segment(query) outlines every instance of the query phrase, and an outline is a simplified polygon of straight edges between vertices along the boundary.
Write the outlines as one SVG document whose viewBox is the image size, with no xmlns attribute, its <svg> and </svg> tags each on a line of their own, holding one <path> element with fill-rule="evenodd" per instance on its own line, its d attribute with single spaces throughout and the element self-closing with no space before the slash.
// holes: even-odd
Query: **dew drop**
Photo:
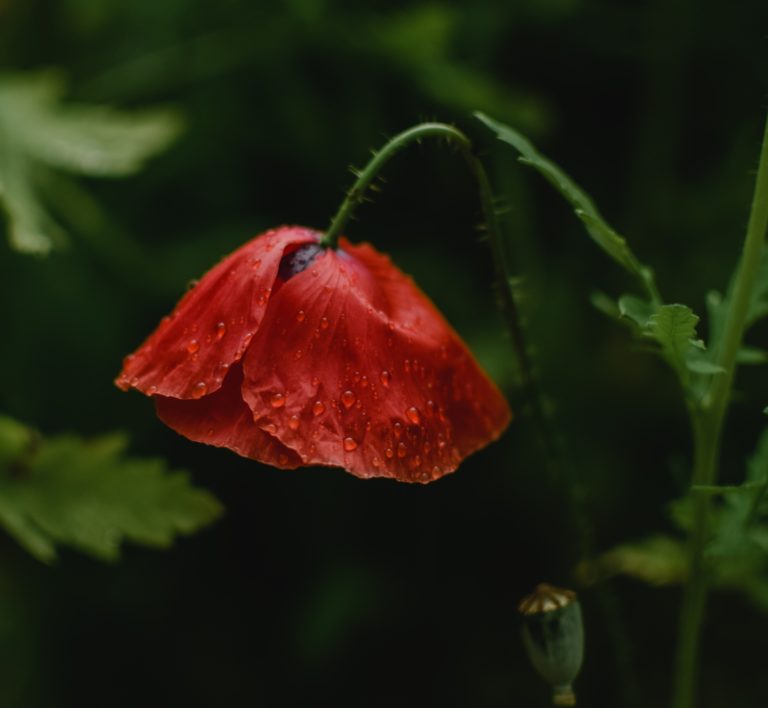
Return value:
<svg viewBox="0 0 768 708">
<path fill-rule="evenodd" d="M 303 351 L 300 349 L 299 349 L 295 352 L 294 357 L 297 361 L 303 357 Z"/>
<path fill-rule="evenodd" d="M 414 407 L 409 407 L 406 412 L 406 415 L 410 422 L 415 425 L 419 425 L 421 421 L 421 418 L 418 410 Z"/>
<path fill-rule="evenodd" d="M 406 359 L 405 359 L 403 363 L 403 368 L 405 373 L 410 373 L 411 369 L 411 364 L 410 360 Z"/>
<path fill-rule="evenodd" d="M 418 454 L 411 459 L 409 465 L 411 469 L 415 469 L 421 466 L 422 462 L 422 459 Z"/>
<path fill-rule="evenodd" d="M 226 326 L 224 322 L 219 322 L 216 327 L 216 332 L 215 337 L 216 341 L 221 340 L 225 336 L 226 332 Z"/>
<path fill-rule="evenodd" d="M 197 339 L 193 339 L 188 342 L 186 349 L 189 353 L 193 354 L 199 351 L 200 345 Z"/>
<path fill-rule="evenodd" d="M 345 437 L 343 441 L 343 446 L 345 451 L 350 452 L 355 450 L 358 446 L 356 441 L 351 437 Z"/>
<path fill-rule="evenodd" d="M 327 317 L 322 317 L 320 320 L 320 328 L 324 330 L 328 328 L 329 326 L 329 321 Z"/>
<path fill-rule="evenodd" d="M 320 382 L 318 377 L 313 377 L 311 381 L 312 385 L 315 387 L 319 386 L 319 384 Z"/>
<path fill-rule="evenodd" d="M 284 406 L 286 400 L 284 394 L 280 393 L 276 393 L 271 396 L 270 403 L 273 408 L 280 408 Z"/>
<path fill-rule="evenodd" d="M 381 464 L 381 462 L 378 457 L 373 457 L 371 461 L 372 466 L 375 468 L 379 468 Z"/>
<path fill-rule="evenodd" d="M 324 403 L 320 401 L 315 401 L 312 407 L 312 411 L 314 416 L 319 416 L 323 414 L 326 408 Z"/>
<path fill-rule="evenodd" d="M 156 385 L 151 385 L 148 389 L 148 394 L 151 395 L 155 394 L 157 392 L 158 388 Z"/>
<path fill-rule="evenodd" d="M 432 474 L 433 476 L 437 476 L 441 475 L 442 471 L 440 467 L 436 465 L 432 468 Z"/>
<path fill-rule="evenodd" d="M 297 313 L 296 318 L 298 322 L 303 322 L 305 319 L 305 314 L 304 310 L 299 310 Z"/>
<path fill-rule="evenodd" d="M 360 380 L 360 384 L 362 388 L 367 388 L 369 384 L 367 376 L 363 375 Z"/>
<path fill-rule="evenodd" d="M 284 454 L 280 454 L 278 457 L 278 463 L 281 465 L 287 465 L 288 461 L 288 456 Z"/>
<path fill-rule="evenodd" d="M 350 390 L 345 390 L 341 396 L 341 400 L 345 408 L 349 409 L 355 404 L 356 398 L 355 394 Z"/>
<path fill-rule="evenodd" d="M 195 384 L 192 391 L 192 397 L 197 399 L 205 395 L 207 391 L 207 384 L 202 381 Z"/>
<path fill-rule="evenodd" d="M 405 457 L 407 453 L 407 448 L 405 444 L 401 442 L 397 445 L 397 454 L 398 458 L 402 458 L 401 459 Z"/>
<path fill-rule="evenodd" d="M 274 436 L 277 432 L 277 426 L 273 423 L 269 423 L 264 426 L 264 430 L 268 433 Z"/>
<path fill-rule="evenodd" d="M 399 422 L 395 422 L 393 425 L 393 431 L 396 439 L 400 439 L 400 438 L 402 434 L 402 424 Z"/>
<path fill-rule="evenodd" d="M 253 270 L 258 270 L 261 264 L 261 259 L 257 258 L 256 258 L 251 262 L 251 266 Z"/>
<path fill-rule="evenodd" d="M 388 447 L 385 451 L 385 456 L 389 459 L 393 458 L 394 454 L 393 449 Z"/>
<path fill-rule="evenodd" d="M 390 386 L 391 376 L 390 371 L 384 370 L 380 374 L 380 380 L 382 385 L 386 387 Z"/>
<path fill-rule="evenodd" d="M 292 415 L 289 419 L 288 422 L 288 426 L 291 430 L 296 431 L 299 427 L 300 424 L 299 419 L 296 415 Z"/>
</svg>

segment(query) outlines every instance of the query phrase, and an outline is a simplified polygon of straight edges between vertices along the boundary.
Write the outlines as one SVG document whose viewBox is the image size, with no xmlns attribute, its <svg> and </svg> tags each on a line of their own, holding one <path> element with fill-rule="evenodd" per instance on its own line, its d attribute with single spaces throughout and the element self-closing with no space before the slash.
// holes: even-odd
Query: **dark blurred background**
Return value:
<svg viewBox="0 0 768 708">
<path fill-rule="evenodd" d="M 470 116 L 478 109 L 525 132 L 591 192 L 607 217 L 654 268 L 665 300 L 685 302 L 702 314 L 706 290 L 725 287 L 746 223 L 768 89 L 768 7 L 764 2 L 556 0 L 392 2 L 194 0 L 0 0 L 0 70 L 20 72 L 56 67 L 67 72 L 71 100 L 131 108 L 166 106 L 182 113 L 186 128 L 179 140 L 134 178 L 116 181 L 81 180 L 92 199 L 66 208 L 67 246 L 44 258 L 14 253 L 0 237 L 0 409 L 49 433 L 127 430 L 136 453 L 164 457 L 216 493 L 228 509 L 224 519 L 166 553 L 128 547 L 119 565 L 104 565 L 69 551 L 51 568 L 27 556 L 7 536 L 0 537 L 0 707 L 169 706 L 547 706 L 547 690 L 529 667 L 519 641 L 516 602 L 540 580 L 573 586 L 573 567 L 586 556 L 670 526 L 664 507 L 681 492 L 687 474 L 689 437 L 672 374 L 588 303 L 595 289 L 618 295 L 633 285 L 589 243 L 567 205 Z M 470 458 L 455 475 L 425 487 L 357 479 L 337 470 L 280 472 L 180 438 L 156 420 L 149 400 L 121 393 L 111 384 L 122 362 L 194 279 L 230 250 L 264 229 L 288 222 L 324 229 L 352 179 L 348 165 L 360 166 L 387 137 L 425 118 L 454 122 L 473 137 L 509 210 L 504 223 L 525 285 L 527 318 L 543 387 L 552 402 L 567 461 L 560 475 L 547 474 L 530 422 L 521 415 L 500 442 Z M 487 247 L 477 233 L 477 201 L 460 160 L 447 148 L 427 143 L 403 153 L 387 168 L 385 188 L 348 229 L 351 240 L 370 240 L 416 278 L 519 407 L 513 356 L 489 283 L 494 273 Z M 587 634 L 586 662 L 577 689 L 585 706 L 658 706 L 668 699 L 679 592 L 617 579 L 582 592 Z M 702 706 L 760 706 L 768 695 L 762 676 L 768 621 L 738 595 L 714 597 L 705 636 Z M 763 371 L 755 368 L 738 381 L 753 396 L 731 417 L 725 474 L 737 481 L 768 393 Z"/>
</svg>

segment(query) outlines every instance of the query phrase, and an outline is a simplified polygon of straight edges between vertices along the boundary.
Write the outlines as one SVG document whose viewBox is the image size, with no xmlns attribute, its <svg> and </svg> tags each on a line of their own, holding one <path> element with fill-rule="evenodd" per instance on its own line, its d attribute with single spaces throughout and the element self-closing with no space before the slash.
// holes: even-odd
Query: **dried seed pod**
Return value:
<svg viewBox="0 0 768 708">
<path fill-rule="evenodd" d="M 574 592 L 540 583 L 533 592 L 521 601 L 518 608 L 523 618 L 523 641 L 530 659 L 538 672 L 552 687 L 554 705 L 563 706 L 577 705 L 572 685 L 582 665 L 584 640 L 580 605 Z"/>
</svg>

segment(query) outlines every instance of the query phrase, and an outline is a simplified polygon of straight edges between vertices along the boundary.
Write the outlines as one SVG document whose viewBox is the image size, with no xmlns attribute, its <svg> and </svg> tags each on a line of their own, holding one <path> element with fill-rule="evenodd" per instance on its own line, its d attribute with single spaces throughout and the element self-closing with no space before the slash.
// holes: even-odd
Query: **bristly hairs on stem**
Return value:
<svg viewBox="0 0 768 708">
<path fill-rule="evenodd" d="M 498 220 L 497 207 L 485 169 L 475 154 L 469 138 L 454 126 L 437 122 L 426 122 L 410 128 L 393 137 L 378 151 L 372 151 L 372 158 L 358 176 L 332 220 L 328 229 L 320 242 L 325 248 L 336 248 L 341 234 L 358 206 L 386 163 L 396 154 L 411 143 L 430 137 L 441 139 L 453 146 L 460 152 L 476 183 L 486 235 L 489 241 L 497 280 L 497 296 L 518 362 L 524 395 L 530 408 L 543 450 L 548 456 L 554 454 L 547 441 L 552 440 L 542 399 L 539 393 L 533 366 L 525 339 L 514 287 L 514 278 L 508 263 Z"/>
</svg>

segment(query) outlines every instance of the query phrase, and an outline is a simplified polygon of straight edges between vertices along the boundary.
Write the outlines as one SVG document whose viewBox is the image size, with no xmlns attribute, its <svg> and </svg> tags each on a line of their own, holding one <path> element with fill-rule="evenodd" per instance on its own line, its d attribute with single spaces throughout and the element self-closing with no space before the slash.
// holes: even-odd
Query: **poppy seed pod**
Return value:
<svg viewBox="0 0 768 708">
<path fill-rule="evenodd" d="M 387 477 L 409 482 L 429 482 L 453 471 L 464 458 L 500 436 L 512 417 L 505 399 L 451 327 L 409 277 L 369 244 L 353 244 L 342 238 L 337 249 L 322 246 L 320 233 L 306 228 L 285 226 L 255 237 L 205 274 L 133 355 L 127 356 L 116 384 L 124 390 L 133 388 L 153 398 L 160 418 L 173 429 L 192 440 L 230 449 L 241 455 L 284 469 L 318 465 L 341 467 L 359 477 Z"/>
<path fill-rule="evenodd" d="M 580 671 L 583 658 L 584 641 L 581 608 L 574 592 L 540 583 L 533 592 L 522 600 L 518 607 L 523 619 L 522 638 L 528 654 L 536 670 L 552 687 L 554 705 L 563 706 L 577 705 L 572 683 Z"/>
</svg>

